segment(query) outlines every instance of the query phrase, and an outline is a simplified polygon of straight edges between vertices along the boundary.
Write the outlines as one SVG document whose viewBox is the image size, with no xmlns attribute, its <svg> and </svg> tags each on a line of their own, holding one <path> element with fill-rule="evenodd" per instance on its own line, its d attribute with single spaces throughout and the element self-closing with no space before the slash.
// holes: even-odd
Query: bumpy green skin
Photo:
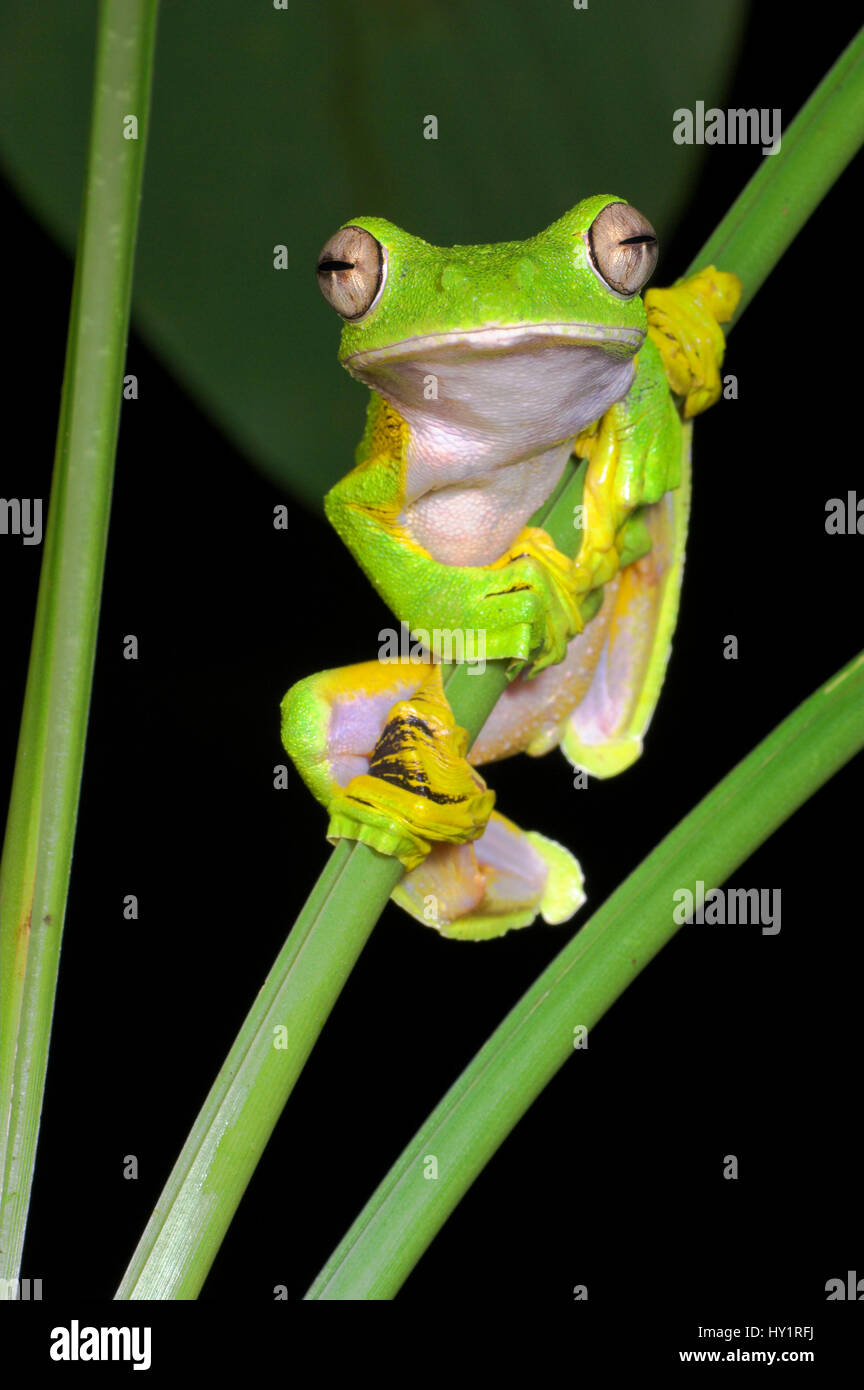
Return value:
<svg viewBox="0 0 864 1390">
<path fill-rule="evenodd" d="M 378 304 L 362 321 L 343 323 L 338 359 L 344 366 L 355 353 L 385 348 L 409 338 L 455 330 L 469 330 L 491 324 L 585 323 L 645 330 L 646 318 L 641 296 L 622 298 L 604 286 L 590 265 L 585 238 L 592 223 L 607 204 L 625 201 L 611 195 L 596 195 L 581 202 L 545 230 L 524 241 L 439 248 L 405 232 L 383 218 L 359 217 L 343 225 L 363 227 L 386 247 L 388 259 L 387 282 Z"/>
<path fill-rule="evenodd" d="M 636 373 L 632 387 L 622 401 L 610 408 L 618 438 L 619 467 L 616 482 L 618 491 L 628 509 L 658 502 L 665 492 L 679 485 L 681 465 L 681 419 L 670 391 L 660 353 L 651 339 L 647 338 L 639 352 Z"/>
</svg>

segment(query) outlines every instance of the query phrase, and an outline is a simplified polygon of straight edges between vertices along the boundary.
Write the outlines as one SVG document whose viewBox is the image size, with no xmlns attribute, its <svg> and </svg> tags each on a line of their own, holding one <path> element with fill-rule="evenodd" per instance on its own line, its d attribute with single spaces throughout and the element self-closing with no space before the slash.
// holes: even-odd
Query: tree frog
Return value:
<svg viewBox="0 0 864 1390">
<path fill-rule="evenodd" d="M 545 230 L 523 242 L 437 248 L 378 217 L 360 217 L 341 226 L 319 255 L 316 277 L 324 297 L 343 319 L 339 361 L 372 391 L 355 467 L 325 496 L 326 515 L 394 614 L 430 644 L 425 660 L 371 661 L 310 676 L 294 685 L 283 700 L 283 743 L 310 789 L 329 811 L 328 838 L 352 837 L 399 859 L 408 871 L 392 896 L 413 915 L 456 939 L 485 939 L 542 918 L 551 924 L 568 920 L 585 899 L 580 865 L 566 848 L 501 816 L 477 767 L 524 750 L 536 757 L 559 743 L 572 765 L 600 778 L 620 773 L 637 758 L 661 688 L 676 618 L 689 506 L 691 417 L 718 399 L 724 340 L 719 324 L 731 318 L 741 289 L 736 277 L 710 268 L 668 289 L 641 293 L 657 262 L 657 237 L 647 218 L 618 196 L 586 198 Z M 444 694 L 434 633 L 469 634 L 488 659 L 509 658 L 516 673 L 470 751 Z M 532 517 L 580 459 L 587 461 L 576 559 L 563 555 Z"/>
</svg>

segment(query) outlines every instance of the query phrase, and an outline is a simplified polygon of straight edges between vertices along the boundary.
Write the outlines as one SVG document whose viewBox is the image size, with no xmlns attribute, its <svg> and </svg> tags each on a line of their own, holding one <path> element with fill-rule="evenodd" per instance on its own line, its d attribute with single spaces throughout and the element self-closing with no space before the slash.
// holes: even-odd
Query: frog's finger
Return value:
<svg viewBox="0 0 864 1390">
<path fill-rule="evenodd" d="M 569 920 L 585 900 L 582 872 L 577 860 L 565 848 L 535 832 L 527 832 L 494 811 L 481 837 L 466 845 L 435 845 L 424 862 L 407 874 L 392 895 L 393 900 L 418 920 L 437 929 L 445 937 L 468 940 L 488 939 L 531 924 L 539 913 L 550 925 Z"/>
<path fill-rule="evenodd" d="M 588 691 L 573 710 L 564 728 L 561 747 L 573 765 L 601 778 L 615 775 L 630 766 L 641 754 L 642 742 L 660 695 L 677 617 L 690 501 L 690 440 L 692 426 L 683 429 L 681 485 L 644 510 L 643 515 L 652 540 L 651 551 L 622 570 L 603 647 Z"/>
</svg>

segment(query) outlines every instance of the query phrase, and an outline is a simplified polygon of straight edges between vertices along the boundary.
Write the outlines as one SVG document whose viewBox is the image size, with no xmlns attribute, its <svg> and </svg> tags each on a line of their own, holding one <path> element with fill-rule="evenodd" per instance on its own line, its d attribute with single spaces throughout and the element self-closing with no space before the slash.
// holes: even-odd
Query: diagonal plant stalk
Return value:
<svg viewBox="0 0 864 1390">
<path fill-rule="evenodd" d="M 196 1297 L 278 1118 L 329 1012 L 401 873 L 401 867 L 361 843 L 336 847 L 251 1010 L 171 1173 L 115 1297 L 122 1299 L 187 1299 Z M 864 139 L 864 30 L 838 60 L 786 133 L 781 152 L 765 161 L 687 272 L 711 263 L 738 274 L 745 286 L 737 318 Z M 446 689 L 457 720 L 475 738 L 506 683 L 502 662 L 492 662 L 484 675 L 467 680 L 459 668 L 449 673 Z M 558 498 L 532 521 L 544 525 L 561 551 L 573 555 L 580 538 L 571 521 L 581 496 L 582 470 L 577 470 Z M 274 1026 L 286 1029 L 285 1048 L 274 1048 Z M 778 231 L 778 208 L 784 213 Z"/>
<path fill-rule="evenodd" d="M 630 875 L 568 943 L 499 1026 L 406 1147 L 305 1296 L 308 1300 L 379 1300 L 393 1297 L 459 1201 L 513 1128 L 574 1050 L 574 1027 L 592 1027 L 682 925 L 673 920 L 673 892 L 702 882 L 706 893 L 724 882 L 775 830 L 864 745 L 864 651 L 798 707 L 696 806 Z M 432 1154 L 437 1162 L 437 1180 L 427 1181 L 426 1160 Z"/>
<path fill-rule="evenodd" d="M 49 512 L 30 661 L 0 876 L 0 1296 L 15 1297 L 31 1190 L 82 771 L 122 391 L 135 244 L 148 119 L 158 0 L 102 0 L 99 12 L 91 130 Z M 137 118 L 137 135 L 126 119 Z"/>
</svg>

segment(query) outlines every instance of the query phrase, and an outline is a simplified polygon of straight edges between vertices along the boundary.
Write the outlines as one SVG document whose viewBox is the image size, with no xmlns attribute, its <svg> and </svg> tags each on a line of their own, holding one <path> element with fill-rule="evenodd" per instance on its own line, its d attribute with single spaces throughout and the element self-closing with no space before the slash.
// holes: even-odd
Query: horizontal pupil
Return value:
<svg viewBox="0 0 864 1390">
<path fill-rule="evenodd" d="M 634 245 L 653 244 L 657 239 L 650 235 L 636 235 L 631 237 L 623 239 L 618 244 L 623 246 Z"/>
<path fill-rule="evenodd" d="M 355 263 L 339 260 L 328 260 L 320 262 L 317 268 L 318 272 L 325 272 L 355 269 Z"/>
</svg>

